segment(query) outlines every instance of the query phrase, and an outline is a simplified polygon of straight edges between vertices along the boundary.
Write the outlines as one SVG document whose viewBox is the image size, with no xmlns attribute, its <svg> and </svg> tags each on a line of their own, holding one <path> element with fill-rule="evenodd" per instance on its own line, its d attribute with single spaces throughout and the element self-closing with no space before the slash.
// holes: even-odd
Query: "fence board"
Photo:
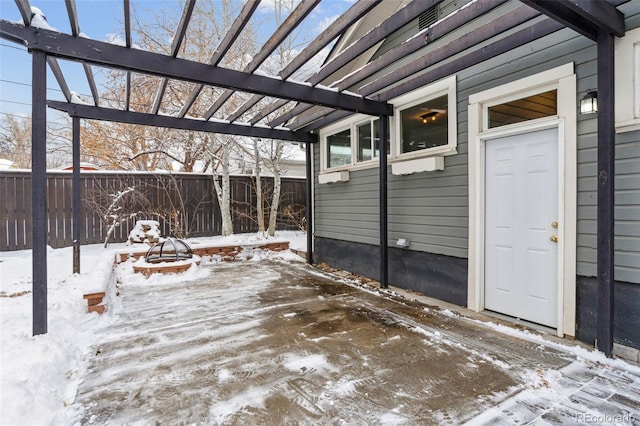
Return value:
<svg viewBox="0 0 640 426">
<path fill-rule="evenodd" d="M 159 221 L 164 235 L 170 235 L 176 228 L 176 215 L 187 237 L 198 237 L 220 235 L 221 229 L 220 210 L 211 175 L 194 174 L 168 174 L 101 172 L 81 171 L 81 182 L 82 217 L 80 225 L 80 244 L 104 243 L 109 226 L 103 219 L 104 211 L 113 201 L 112 195 L 129 186 L 134 186 L 138 195 L 152 207 L 142 209 L 148 213 L 129 218 L 116 228 L 109 242 L 125 242 L 137 219 L 154 219 Z M 31 220 L 31 174 L 27 171 L 0 171 L 0 251 L 18 250 L 31 248 L 32 231 Z M 73 242 L 72 235 L 73 217 L 71 172 L 48 172 L 47 203 L 49 245 L 55 248 L 72 246 Z M 255 183 L 253 178 L 248 176 L 231 176 L 230 189 L 234 232 L 257 232 Z M 297 210 L 304 207 L 306 186 L 304 179 L 283 177 L 278 229 L 298 229 L 299 224 L 283 211 L 294 206 Z M 272 178 L 263 178 L 263 193 L 270 194 L 273 187 Z M 269 204 L 265 202 L 265 222 L 268 221 Z M 103 212 L 88 205 L 91 199 Z M 150 211 L 156 212 L 149 216 Z"/>
<path fill-rule="evenodd" d="M 20 216 L 17 210 L 19 208 L 17 204 L 16 182 L 16 178 L 12 176 L 8 178 L 6 184 L 7 194 L 2 198 L 6 200 L 7 212 L 7 227 L 6 225 L 7 233 L 6 239 L 7 241 L 7 250 L 17 250 L 19 245 L 17 239 L 16 226 Z"/>
</svg>

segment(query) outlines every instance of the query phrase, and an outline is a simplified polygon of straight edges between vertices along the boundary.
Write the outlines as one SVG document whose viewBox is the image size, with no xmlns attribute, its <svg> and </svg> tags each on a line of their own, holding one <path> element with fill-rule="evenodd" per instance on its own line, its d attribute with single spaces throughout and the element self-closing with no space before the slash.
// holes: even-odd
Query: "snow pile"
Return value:
<svg viewBox="0 0 640 426">
<path fill-rule="evenodd" d="M 76 92 L 75 91 L 71 91 L 71 103 L 79 104 L 84 105 L 91 105 L 91 104 L 83 100 L 80 95 Z"/>
<path fill-rule="evenodd" d="M 153 220 L 138 220 L 133 228 L 130 232 L 128 238 L 128 243 L 143 243 L 145 242 L 149 244 L 160 242 L 161 235 L 160 230 L 160 222 Z"/>
<path fill-rule="evenodd" d="M 46 17 L 42 11 L 38 8 L 34 6 L 31 6 L 32 17 L 31 22 L 31 26 L 34 27 L 53 31 L 57 31 L 56 28 L 52 27 L 47 21 Z"/>
<path fill-rule="evenodd" d="M 63 424 L 68 423 L 64 408 L 73 402 L 80 377 L 82 360 L 97 336 L 96 330 L 108 324 L 109 317 L 101 318 L 96 314 L 87 314 L 87 307 L 83 297 L 86 284 L 92 280 L 100 280 L 109 275 L 111 269 L 99 264 L 103 259 L 103 250 L 87 247 L 86 254 L 81 258 L 85 265 L 95 265 L 91 273 L 84 276 L 71 274 L 72 248 L 48 250 L 49 277 L 48 284 L 48 334 L 32 337 L 31 251 L 0 253 L 0 330 L 1 397 L 0 424 L 12 425 L 25 424 Z"/>
</svg>

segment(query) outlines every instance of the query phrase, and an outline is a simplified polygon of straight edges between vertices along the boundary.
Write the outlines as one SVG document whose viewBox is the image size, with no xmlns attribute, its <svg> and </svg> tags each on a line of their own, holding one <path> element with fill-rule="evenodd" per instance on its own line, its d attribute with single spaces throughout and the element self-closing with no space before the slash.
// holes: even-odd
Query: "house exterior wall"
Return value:
<svg viewBox="0 0 640 426">
<path fill-rule="evenodd" d="M 576 107 L 586 91 L 597 87 L 595 43 L 567 28 L 524 46 L 465 70 L 457 74 L 457 154 L 444 157 L 444 170 L 417 173 L 406 176 L 389 175 L 388 194 L 388 232 L 391 249 L 390 260 L 390 284 L 424 291 L 424 262 L 465 268 L 468 255 L 468 219 L 469 202 L 468 179 L 468 104 L 470 95 L 573 62 L 577 81 Z M 316 146 L 314 153 L 315 184 L 314 189 L 316 258 L 377 279 L 377 253 L 376 248 L 364 250 L 363 245 L 377 246 L 379 233 L 378 208 L 378 167 L 350 171 L 349 181 L 318 185 L 317 175 L 320 170 L 320 146 Z M 577 130 L 577 318 L 578 338 L 593 343 L 596 294 L 592 292 L 596 273 L 597 135 L 597 115 L 578 115 Z M 625 313 L 634 311 L 629 306 L 640 306 L 640 182 L 640 130 L 616 134 L 616 186 L 615 267 L 616 291 L 625 293 Z M 460 295 L 466 292 L 466 277 L 445 269 L 439 273 L 439 283 L 426 293 L 461 305 Z M 626 16 L 627 30 L 640 27 L 640 2 L 631 2 L 618 7 Z M 616 341 L 640 348 L 640 332 L 626 328 L 617 331 Z M 410 240 L 410 247 L 401 249 L 394 246 L 399 237 Z M 503 10 L 512 10 L 519 2 L 506 4 Z M 408 38 L 405 30 L 399 40 Z M 392 66 L 402 67 L 402 61 Z M 639 319 L 637 312 L 630 317 Z"/>
</svg>

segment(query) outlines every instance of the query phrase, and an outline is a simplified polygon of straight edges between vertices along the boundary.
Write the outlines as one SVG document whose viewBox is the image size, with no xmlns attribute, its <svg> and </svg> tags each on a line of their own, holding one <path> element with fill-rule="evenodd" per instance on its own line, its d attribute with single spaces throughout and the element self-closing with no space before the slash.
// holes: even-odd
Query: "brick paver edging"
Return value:
<svg viewBox="0 0 640 426">
<path fill-rule="evenodd" d="M 224 261 L 234 260 L 238 254 L 246 248 L 276 251 L 289 250 L 289 241 L 282 241 L 262 244 L 244 244 L 221 246 L 202 246 L 192 247 L 192 251 L 194 255 L 202 257 L 220 255 Z M 192 263 L 177 263 L 167 262 L 162 265 L 156 264 L 152 267 L 142 267 L 134 266 L 134 271 L 142 273 L 147 276 L 157 272 L 160 273 L 171 273 L 184 272 L 192 266 Z M 82 297 L 87 300 L 89 313 L 93 312 L 97 312 L 101 314 L 105 311 L 105 307 L 103 303 L 104 292 L 87 294 Z M 138 259 L 146 255 L 147 250 L 143 251 L 134 251 L 117 253 L 114 260 L 115 265 L 131 259 Z M 199 264 L 199 260 L 193 263 Z"/>
</svg>

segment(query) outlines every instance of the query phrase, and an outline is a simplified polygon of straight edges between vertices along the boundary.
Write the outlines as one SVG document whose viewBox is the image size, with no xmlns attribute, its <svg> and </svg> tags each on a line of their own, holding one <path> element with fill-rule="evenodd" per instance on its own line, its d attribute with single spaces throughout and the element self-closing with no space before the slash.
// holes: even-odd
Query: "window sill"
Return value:
<svg viewBox="0 0 640 426">
<path fill-rule="evenodd" d="M 429 157 L 399 162 L 395 162 L 391 164 L 392 172 L 393 175 L 408 175 L 410 174 L 428 171 L 444 170 L 444 157 L 440 156 L 435 156 L 433 157 Z"/>
<path fill-rule="evenodd" d="M 616 133 L 622 133 L 632 131 L 640 130 L 640 119 L 632 119 L 634 120 L 629 120 L 624 122 L 616 121 L 615 124 L 615 129 Z"/>
<path fill-rule="evenodd" d="M 343 170 L 341 171 L 331 172 L 327 172 L 319 174 L 318 177 L 319 184 L 326 184 L 338 182 L 345 182 L 349 181 L 349 170 Z"/>
</svg>

